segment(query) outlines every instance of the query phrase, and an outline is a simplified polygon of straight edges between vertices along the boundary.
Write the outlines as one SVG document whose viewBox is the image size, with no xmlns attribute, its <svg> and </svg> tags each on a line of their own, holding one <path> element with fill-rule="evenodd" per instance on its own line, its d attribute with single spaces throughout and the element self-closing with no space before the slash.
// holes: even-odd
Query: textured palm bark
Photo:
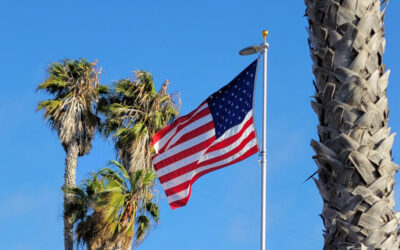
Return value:
<svg viewBox="0 0 400 250">
<path fill-rule="evenodd" d="M 307 8 L 306 14 L 309 22 L 309 41 L 312 59 L 314 63 L 313 70 L 316 80 L 314 84 L 316 89 L 315 100 L 311 104 L 319 119 L 318 133 L 320 142 L 312 140 L 311 145 L 316 153 L 314 159 L 318 167 L 318 179 L 314 179 L 316 183 L 323 200 L 322 218 L 325 227 L 324 236 L 325 240 L 324 249 L 399 249 L 399 221 L 393 209 L 395 203 L 393 190 L 394 182 L 394 175 L 399 167 L 392 161 L 391 152 L 394 136 L 388 127 L 388 101 L 386 95 L 389 74 L 382 62 L 385 45 L 383 22 L 384 18 L 384 6 L 380 0 L 305 0 Z"/>
<path fill-rule="evenodd" d="M 65 162 L 64 187 L 71 187 L 75 186 L 76 182 L 76 173 L 77 161 L 79 150 L 79 145 L 75 142 L 71 142 L 68 147 Z M 64 242 L 65 250 L 73 250 L 74 235 L 73 232 L 73 219 L 64 215 Z M 72 195 L 64 192 L 64 211 L 66 207 L 67 207 Z"/>
</svg>

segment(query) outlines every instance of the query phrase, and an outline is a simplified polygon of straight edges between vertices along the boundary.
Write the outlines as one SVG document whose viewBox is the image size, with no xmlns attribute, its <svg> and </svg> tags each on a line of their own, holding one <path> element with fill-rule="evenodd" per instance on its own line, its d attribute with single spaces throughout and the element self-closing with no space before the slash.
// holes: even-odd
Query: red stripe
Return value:
<svg viewBox="0 0 400 250">
<path fill-rule="evenodd" d="M 245 130 L 253 124 L 253 118 L 250 118 L 243 126 L 240 131 L 232 136 L 227 138 L 224 140 L 217 143 L 208 149 L 205 153 L 207 153 L 215 151 L 223 148 L 233 143 L 237 140 L 244 134 Z"/>
<path fill-rule="evenodd" d="M 210 111 L 208 107 L 204 109 L 191 118 L 190 118 L 189 122 L 187 122 L 183 124 L 179 124 L 174 135 L 175 135 L 183 129 L 188 126 L 192 123 L 210 114 Z M 173 135 L 158 152 L 159 154 L 165 151 L 165 150 L 170 142 L 174 137 Z"/>
<path fill-rule="evenodd" d="M 160 177 L 159 178 L 160 182 L 163 183 L 178 177 L 189 172 L 194 170 L 198 168 L 197 163 L 197 161 L 195 161 L 181 168 L 175 170 L 164 175 Z"/>
<path fill-rule="evenodd" d="M 255 138 L 255 133 L 253 130 L 249 135 L 242 140 L 239 145 L 230 151 L 224 154 L 207 160 L 203 161 L 198 164 L 198 167 L 202 167 L 208 165 L 221 161 L 236 154 L 237 153 L 246 146 L 247 142 L 248 143 Z"/>
<path fill-rule="evenodd" d="M 174 144 L 169 147 L 172 148 L 182 143 L 192 139 L 204 133 L 213 129 L 214 129 L 214 122 L 212 121 L 209 122 L 191 131 L 184 135 Z"/>
<path fill-rule="evenodd" d="M 187 189 L 190 184 L 190 180 L 187 181 L 182 183 L 166 190 L 165 189 L 166 196 L 169 196 L 184 190 Z"/>
<path fill-rule="evenodd" d="M 176 186 L 165 191 L 167 195 L 168 196 L 172 194 L 177 193 L 186 189 L 189 188 L 189 192 L 188 196 L 180 200 L 174 201 L 169 204 L 172 210 L 186 205 L 191 195 L 191 187 L 194 182 L 199 178 L 204 175 L 208 173 L 225 167 L 229 165 L 234 164 L 241 161 L 258 152 L 258 147 L 259 146 L 255 145 L 244 154 L 238 158 L 233 161 L 226 164 L 209 169 L 203 171 L 197 174 L 190 180 L 177 186 Z M 186 184 L 187 185 L 182 185 L 182 184 Z M 187 188 L 182 188 L 185 187 Z"/>
<path fill-rule="evenodd" d="M 197 161 L 180 168 L 160 177 L 159 176 L 160 183 L 164 183 L 196 169 L 200 167 L 208 165 L 225 159 L 231 156 L 232 156 L 238 152 L 250 141 L 255 138 L 255 135 L 254 130 L 249 136 L 244 139 L 239 145 L 230 151 L 225 154 L 205 161 L 198 164 Z M 156 170 L 158 169 L 157 167 Z"/>
<path fill-rule="evenodd" d="M 190 132 L 184 135 L 174 144 L 170 146 L 170 149 L 184 142 L 194 138 L 197 136 L 202 134 L 212 129 L 214 129 L 214 124 L 211 120 L 209 123 L 205 124 Z M 165 152 L 161 152 L 152 156 L 152 160 L 161 154 Z"/>
<path fill-rule="evenodd" d="M 189 119 L 205 102 L 206 104 L 206 101 L 204 101 L 194 110 L 188 114 L 180 117 L 172 123 L 173 124 L 168 125 L 159 131 L 153 136 L 151 145 L 154 146 L 155 143 L 157 142 L 165 135 L 171 130 L 181 123 Z"/>
<path fill-rule="evenodd" d="M 169 157 L 161 161 L 154 165 L 156 170 L 162 169 L 163 168 L 173 163 L 183 159 L 202 150 L 203 150 L 210 146 L 215 139 L 215 134 L 214 136 L 190 148 L 181 151 L 176 154 Z"/>
</svg>

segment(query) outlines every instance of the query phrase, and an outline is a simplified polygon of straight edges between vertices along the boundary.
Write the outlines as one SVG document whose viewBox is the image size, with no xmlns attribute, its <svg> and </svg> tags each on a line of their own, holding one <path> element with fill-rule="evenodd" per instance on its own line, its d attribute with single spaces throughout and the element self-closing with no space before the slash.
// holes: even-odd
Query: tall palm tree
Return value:
<svg viewBox="0 0 400 250">
<path fill-rule="evenodd" d="M 392 161 L 392 147 L 394 136 L 388 127 L 388 100 L 386 94 L 389 74 L 382 61 L 385 46 L 384 26 L 385 1 L 375 0 L 341 0 L 305 0 L 307 8 L 306 14 L 309 22 L 309 41 L 312 59 L 314 63 L 313 70 L 316 79 L 315 84 L 316 94 L 312 106 L 319 119 L 318 133 L 319 141 L 312 141 L 311 145 L 316 153 L 314 158 L 318 168 L 318 177 L 315 181 L 323 200 L 322 218 L 326 229 L 324 233 L 325 244 L 323 249 L 399 249 L 400 242 L 399 233 L 399 221 L 393 209 L 395 203 L 393 190 L 394 182 L 394 175 L 399 167 Z"/>
<path fill-rule="evenodd" d="M 168 81 L 164 82 L 159 92 L 155 90 L 153 78 L 150 73 L 143 71 L 136 71 L 134 77 L 130 79 L 125 79 L 117 81 L 111 94 L 106 98 L 101 98 L 99 106 L 99 111 L 105 115 L 105 121 L 102 127 L 102 133 L 108 137 L 112 135 L 115 141 L 115 147 L 123 164 L 129 171 L 133 171 L 137 169 L 152 169 L 151 156 L 152 155 L 150 143 L 153 135 L 159 130 L 175 119 L 178 114 L 179 98 L 177 95 L 171 95 L 167 93 Z"/>
<path fill-rule="evenodd" d="M 135 247 L 142 242 L 152 226 L 152 221 L 158 224 L 159 218 L 159 209 L 154 200 L 153 188 L 155 176 L 153 170 L 144 169 L 135 171 L 128 173 L 123 165 L 116 161 L 111 161 L 112 168 L 107 167 L 102 169 L 90 179 L 85 180 L 81 187 L 68 188 L 64 188 L 65 192 L 73 195 L 73 199 L 68 208 L 67 214 L 73 217 L 74 221 L 77 225 L 76 232 L 78 243 L 86 244 L 87 249 L 93 250 L 96 249 L 112 250 L 121 249 L 130 249 L 133 243 Z"/>
<path fill-rule="evenodd" d="M 44 119 L 50 124 L 52 129 L 56 130 L 61 143 L 66 153 L 65 163 L 64 186 L 69 187 L 75 186 L 76 176 L 77 158 L 86 154 L 91 150 L 95 129 L 99 123 L 99 119 L 94 112 L 94 106 L 97 102 L 99 93 L 105 93 L 106 88 L 99 84 L 99 78 L 100 70 L 96 68 L 96 62 L 91 63 L 84 59 L 78 60 L 66 60 L 49 65 L 48 72 L 48 78 L 38 86 L 38 90 L 43 90 L 52 96 L 52 99 L 41 101 L 37 107 L 37 110 L 44 110 Z M 72 219 L 64 215 L 64 239 L 65 249 L 69 250 L 73 250 L 73 228 Z M 70 198 L 67 193 L 64 197 L 64 208 L 68 203 Z"/>
</svg>

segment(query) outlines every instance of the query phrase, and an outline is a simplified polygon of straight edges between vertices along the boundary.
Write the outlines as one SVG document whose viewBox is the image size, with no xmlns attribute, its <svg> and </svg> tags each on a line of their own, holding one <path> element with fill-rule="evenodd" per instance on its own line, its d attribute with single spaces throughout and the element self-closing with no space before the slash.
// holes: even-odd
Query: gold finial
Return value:
<svg viewBox="0 0 400 250">
<path fill-rule="evenodd" d="M 264 42 L 266 42 L 266 39 L 268 35 L 268 31 L 267 30 L 263 30 L 262 33 L 263 38 L 264 36 Z"/>
</svg>

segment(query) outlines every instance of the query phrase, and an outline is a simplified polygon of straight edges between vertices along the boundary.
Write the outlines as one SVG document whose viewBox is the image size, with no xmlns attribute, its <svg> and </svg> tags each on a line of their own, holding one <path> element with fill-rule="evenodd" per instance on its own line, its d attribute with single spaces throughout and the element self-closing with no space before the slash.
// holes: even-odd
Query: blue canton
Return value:
<svg viewBox="0 0 400 250">
<path fill-rule="evenodd" d="M 206 100 L 207 102 L 213 118 L 216 134 L 216 138 L 218 138 L 231 128 L 241 123 L 247 114 L 252 109 L 253 103 L 253 97 L 257 65 L 258 60 L 255 60 L 235 78 L 228 84 L 213 94 Z"/>
</svg>

